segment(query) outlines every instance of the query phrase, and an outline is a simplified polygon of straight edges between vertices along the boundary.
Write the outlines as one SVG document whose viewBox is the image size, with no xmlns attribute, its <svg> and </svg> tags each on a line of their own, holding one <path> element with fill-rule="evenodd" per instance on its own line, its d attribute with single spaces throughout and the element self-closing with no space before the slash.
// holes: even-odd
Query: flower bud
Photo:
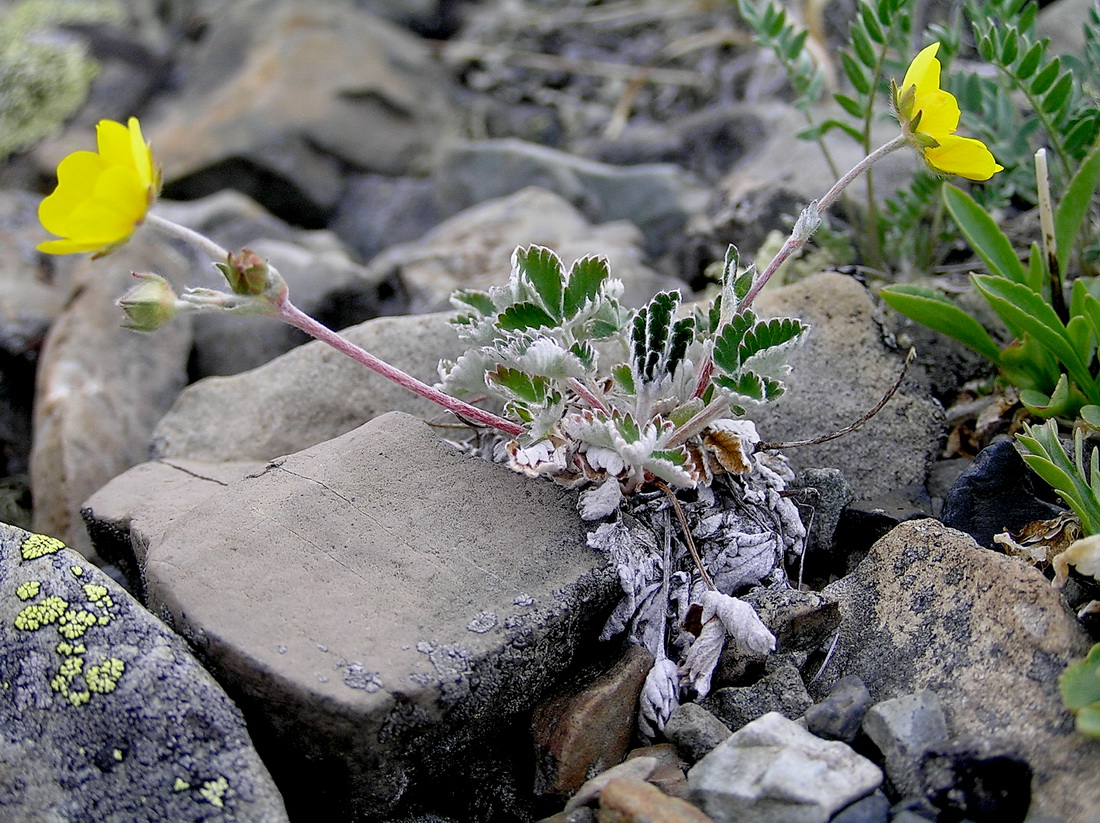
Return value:
<svg viewBox="0 0 1100 823">
<path fill-rule="evenodd" d="M 124 324 L 124 327 L 140 331 L 153 331 L 167 324 L 176 313 L 176 295 L 168 282 L 159 275 L 133 272 L 133 276 L 137 277 L 141 282 L 116 301 L 117 305 L 122 308 L 131 322 Z"/>
<path fill-rule="evenodd" d="M 223 274 L 233 292 L 237 294 L 257 296 L 264 294 L 272 283 L 268 262 L 246 248 L 239 252 L 229 254 L 227 264 L 215 264 Z"/>
</svg>

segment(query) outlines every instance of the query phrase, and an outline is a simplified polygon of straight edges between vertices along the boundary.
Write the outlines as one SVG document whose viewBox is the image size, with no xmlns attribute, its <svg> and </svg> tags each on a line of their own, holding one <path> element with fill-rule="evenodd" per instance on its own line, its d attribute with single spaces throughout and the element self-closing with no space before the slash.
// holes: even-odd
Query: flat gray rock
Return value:
<svg viewBox="0 0 1100 823">
<path fill-rule="evenodd" d="M 431 770 L 463 769 L 465 755 L 510 738 L 501 731 L 548 695 L 580 647 L 596 637 L 620 591 L 602 556 L 588 548 L 573 494 L 464 455 L 439 441 L 433 429 L 408 415 L 391 412 L 337 439 L 275 461 L 263 472 L 228 484 L 160 529 L 150 526 L 143 572 L 149 608 L 196 646 L 228 689 L 240 695 L 273 773 L 289 775 L 300 796 L 281 784 L 290 807 L 324 808 L 333 815 L 386 814 Z"/>
<path fill-rule="evenodd" d="M 772 711 L 741 728 L 711 751 L 689 771 L 688 778 L 694 801 L 717 823 L 738 823 L 749 820 L 755 823 L 826 823 L 835 812 L 877 788 L 882 782 L 881 770 L 846 744 L 817 738 L 796 723 Z"/>
<path fill-rule="evenodd" d="M 1100 800 L 1100 742 L 1079 736 L 1059 694 L 1058 679 L 1068 663 L 1084 657 L 1091 643 L 1058 593 L 1038 570 L 1010 557 L 981 548 L 970 537 L 930 519 L 903 523 L 874 545 L 854 573 L 827 587 L 824 593 L 839 598 L 843 617 L 836 651 L 813 688 L 824 695 L 843 674 L 860 676 L 877 702 L 926 689 L 936 692 L 945 714 L 951 739 L 982 740 L 1025 758 L 1033 770 L 1031 814 L 1059 816 L 1068 823 L 1096 823 Z"/>
<path fill-rule="evenodd" d="M 254 370 L 229 377 L 210 377 L 186 388 L 152 433 L 152 457 L 185 458 L 207 462 L 268 460 L 300 450 L 338 436 L 387 411 L 403 411 L 430 419 L 441 416 L 442 409 L 377 375 L 323 343 L 314 341 L 291 351 Z M 443 314 L 373 319 L 343 332 L 348 339 L 395 366 L 430 384 L 438 380 L 437 365 L 442 357 L 456 357 L 462 352 L 456 334 Z"/>
<path fill-rule="evenodd" d="M 448 100 L 449 79 L 419 37 L 347 3 L 318 3 L 307 0 L 251 0 L 225 4 L 192 54 L 181 93 L 168 114 L 147 129 L 168 183 L 227 162 L 237 162 L 238 186 L 249 186 L 273 211 L 301 209 L 308 198 L 314 208 L 331 209 L 341 192 L 341 165 L 399 175 L 424 162 L 432 145 L 445 130 L 454 110 Z"/>
<path fill-rule="evenodd" d="M 280 795 L 250 741 L 241 713 L 180 640 L 102 573 L 56 539 L 0 524 L 0 729 L 0 819 L 8 821 L 114 821 L 118 823 L 225 820 L 276 823 L 288 820 Z"/>
<path fill-rule="evenodd" d="M 507 190 L 497 197 L 471 205 L 414 241 L 389 248 L 370 261 L 367 276 L 371 282 L 398 281 L 409 295 L 410 313 L 451 309 L 449 297 L 458 288 L 486 289 L 507 283 L 515 247 L 536 244 L 552 248 L 569 266 L 574 260 L 595 254 L 607 257 L 614 277 L 624 282 L 623 303 L 632 306 L 642 305 L 660 289 L 682 287 L 681 281 L 659 274 L 644 263 L 645 232 L 626 219 L 590 219 L 558 192 L 526 184 L 517 191 Z"/>
</svg>

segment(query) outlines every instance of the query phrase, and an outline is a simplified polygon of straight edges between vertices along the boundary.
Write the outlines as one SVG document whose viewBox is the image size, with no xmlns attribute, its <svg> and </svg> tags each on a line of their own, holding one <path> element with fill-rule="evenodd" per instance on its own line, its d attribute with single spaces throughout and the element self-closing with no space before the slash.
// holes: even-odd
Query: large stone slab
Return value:
<svg viewBox="0 0 1100 823">
<path fill-rule="evenodd" d="M 265 471 L 227 484 L 161 529 L 150 527 L 143 572 L 149 607 L 191 642 L 246 711 L 261 751 L 287 798 L 288 809 L 368 819 L 402 809 L 430 774 L 433 799 L 445 795 L 446 776 L 485 760 L 484 751 L 503 746 L 519 764 L 528 748 L 525 719 L 518 734 L 505 732 L 547 695 L 582 645 L 595 639 L 618 594 L 617 582 L 601 556 L 587 548 L 573 493 L 469 457 L 440 442 L 431 428 L 409 415 L 392 412 L 332 441 L 274 461 Z M 475 779 L 452 802 L 460 819 L 475 819 L 467 806 L 480 796 Z M 497 760 L 496 771 L 507 772 L 512 764 Z"/>
<path fill-rule="evenodd" d="M 981 741 L 1027 759 L 1033 770 L 1031 814 L 1057 816 L 1070 823 L 1096 823 L 1100 816 L 1100 742 L 1075 733 L 1073 717 L 1062 704 L 1057 681 L 1067 664 L 1086 655 L 1091 642 L 1042 573 L 1018 560 L 978 547 L 969 536 L 929 519 L 903 523 L 876 544 L 854 572 L 824 590 L 839 599 L 843 618 L 837 648 L 814 688 L 822 695 L 844 674 L 861 677 L 877 702 L 927 689 L 936 692 L 947 718 L 948 733 L 955 739 Z"/>
<path fill-rule="evenodd" d="M 256 369 L 229 377 L 210 377 L 186 388 L 152 433 L 152 456 L 163 458 L 186 458 L 209 462 L 267 460 L 294 452 L 343 434 L 378 415 L 395 409 L 433 419 L 442 413 L 440 407 L 375 374 L 325 344 L 316 341 L 297 348 Z M 442 357 L 456 358 L 462 350 L 445 314 L 377 318 L 341 332 L 350 340 L 397 367 L 430 384 L 438 380 L 437 364 Z"/>
<path fill-rule="evenodd" d="M 104 574 L 56 539 L 0 523 L 0 729 L 0 821 L 169 821 L 185 823 L 216 819 L 258 823 L 278 823 L 288 819 L 277 789 L 253 748 L 239 711 L 181 641 Z"/>
<path fill-rule="evenodd" d="M 147 129 L 173 196 L 205 194 L 224 187 L 226 176 L 276 214 L 315 220 L 339 199 L 343 165 L 396 175 L 423 164 L 435 140 L 442 134 L 453 111 L 446 94 L 450 81 L 420 38 L 347 3 L 318 3 L 307 0 L 250 0 L 225 5 L 192 55 L 181 94 L 162 118 Z"/>
</svg>

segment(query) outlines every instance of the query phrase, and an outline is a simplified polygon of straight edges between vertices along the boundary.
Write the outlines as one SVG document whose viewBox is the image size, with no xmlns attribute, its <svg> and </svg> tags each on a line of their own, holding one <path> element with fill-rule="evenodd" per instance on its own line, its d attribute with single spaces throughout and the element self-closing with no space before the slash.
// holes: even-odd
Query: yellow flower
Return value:
<svg viewBox="0 0 1100 823">
<path fill-rule="evenodd" d="M 97 124 L 98 152 L 78 151 L 66 156 L 58 166 L 58 188 L 39 205 L 39 219 L 45 229 L 61 238 L 43 242 L 36 247 L 41 251 L 53 254 L 88 252 L 104 253 L 126 241 L 142 221 L 157 195 L 160 181 L 149 146 L 143 138 L 138 120 L 132 116 L 126 125 L 105 119 Z"/>
<path fill-rule="evenodd" d="M 979 140 L 954 135 L 960 120 L 960 109 L 954 96 L 940 88 L 941 65 L 935 56 L 940 44 L 934 43 L 921 51 L 911 63 L 900 86 L 894 88 L 894 100 L 898 118 L 906 135 L 932 168 L 942 173 L 958 175 L 972 180 L 985 181 L 1002 169 L 986 146 Z"/>
</svg>

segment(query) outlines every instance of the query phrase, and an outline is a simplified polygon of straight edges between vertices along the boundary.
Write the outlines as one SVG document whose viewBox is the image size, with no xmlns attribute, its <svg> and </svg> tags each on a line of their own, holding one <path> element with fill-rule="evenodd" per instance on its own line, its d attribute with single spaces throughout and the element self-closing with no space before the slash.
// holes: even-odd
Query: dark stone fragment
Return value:
<svg viewBox="0 0 1100 823">
<path fill-rule="evenodd" d="M 1034 521 L 1053 518 L 1061 513 L 1063 509 L 1038 498 L 1035 476 L 1023 461 L 1011 441 L 1000 441 L 984 449 L 958 478 L 950 490 L 945 501 L 942 521 L 948 526 L 970 534 L 978 543 L 988 548 L 994 548 L 993 536 L 1006 530 L 1015 531 Z"/>
<path fill-rule="evenodd" d="M 939 821 L 954 823 L 965 819 L 977 823 L 1023 823 L 1031 802 L 1032 769 L 1026 761 L 1010 753 L 990 751 L 988 746 L 980 743 L 951 743 L 935 747 L 927 753 L 921 765 L 928 800 L 940 811 Z"/>
<path fill-rule="evenodd" d="M 841 678 L 834 686 L 828 697 L 808 709 L 805 715 L 808 730 L 819 737 L 826 739 L 852 742 L 858 734 L 865 715 L 872 704 L 872 698 L 865 684 L 859 677 L 853 675 Z"/>
<path fill-rule="evenodd" d="M 854 802 L 840 811 L 831 818 L 830 823 L 888 823 L 890 810 L 890 802 L 883 792 L 879 790 Z"/>
<path fill-rule="evenodd" d="M 791 665 L 786 665 L 766 676 L 752 686 L 720 688 L 708 695 L 700 704 L 712 713 L 729 728 L 734 731 L 774 710 L 791 720 L 800 716 L 812 703 L 797 669 Z"/>
</svg>

